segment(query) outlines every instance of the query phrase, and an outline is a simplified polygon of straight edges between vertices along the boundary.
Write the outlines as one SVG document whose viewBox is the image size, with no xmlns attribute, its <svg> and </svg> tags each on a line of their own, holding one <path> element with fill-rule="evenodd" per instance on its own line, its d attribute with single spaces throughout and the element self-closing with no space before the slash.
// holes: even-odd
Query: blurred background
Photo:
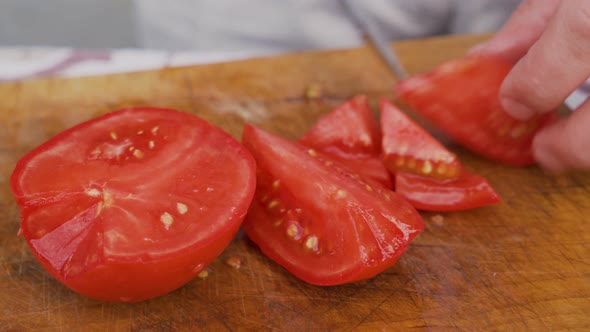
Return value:
<svg viewBox="0 0 590 332">
<path fill-rule="evenodd" d="M 251 49 L 302 49 L 352 46 L 361 42 L 358 32 L 344 9 L 342 0 L 97 0 L 0 0 L 0 45 L 65 46 L 79 48 L 145 48 L 175 50 L 202 50 L 221 51 Z M 379 25 L 382 30 L 391 40 L 454 33 L 470 33 L 491 32 L 501 26 L 518 4 L 518 0 L 366 0 L 360 2 Z"/>
<path fill-rule="evenodd" d="M 0 0 L 0 45 L 30 45 L 69 46 L 85 48 L 103 48 L 134 47 L 138 46 L 134 28 L 134 14 L 132 0 Z"/>
<path fill-rule="evenodd" d="M 52 76 L 83 76 L 146 70 L 171 66 L 190 65 L 235 60 L 258 56 L 305 50 L 355 47 L 364 43 L 361 31 L 347 9 L 345 0 L 71 0 L 0 0 L 0 81 L 7 81 Z M 492 32 L 501 27 L 519 3 L 519 0 L 357 0 L 356 6 L 362 6 L 370 19 L 389 41 L 450 34 L 468 34 Z"/>
</svg>

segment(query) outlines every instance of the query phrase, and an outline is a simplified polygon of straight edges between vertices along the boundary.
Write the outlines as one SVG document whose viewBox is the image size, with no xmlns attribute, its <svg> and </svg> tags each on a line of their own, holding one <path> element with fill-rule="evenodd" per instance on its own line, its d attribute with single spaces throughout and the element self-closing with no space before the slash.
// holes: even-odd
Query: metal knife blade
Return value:
<svg viewBox="0 0 590 332">
<path fill-rule="evenodd" d="M 377 50 L 385 62 L 395 75 L 398 80 L 401 80 L 407 77 L 408 75 L 402 64 L 401 64 L 397 55 L 385 37 L 370 18 L 365 7 L 362 6 L 362 2 L 357 0 L 342 0 L 346 9 L 351 17 L 355 21 L 366 36 Z"/>
<path fill-rule="evenodd" d="M 363 2 L 359 0 L 341 0 L 345 8 L 350 16 L 360 28 L 364 35 L 368 38 L 395 76 L 398 81 L 408 77 L 407 73 L 394 50 L 391 46 L 389 42 L 370 18 L 365 7 L 362 6 Z M 404 109 L 405 113 L 436 138 L 444 145 L 450 144 L 450 140 L 439 130 L 433 126 L 421 116 L 412 110 Z"/>
</svg>

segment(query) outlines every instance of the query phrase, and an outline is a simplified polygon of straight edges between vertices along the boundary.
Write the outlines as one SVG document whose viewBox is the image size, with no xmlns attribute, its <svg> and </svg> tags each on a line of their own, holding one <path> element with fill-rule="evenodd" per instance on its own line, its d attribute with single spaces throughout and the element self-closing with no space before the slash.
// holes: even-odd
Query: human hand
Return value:
<svg viewBox="0 0 590 332">
<path fill-rule="evenodd" d="M 476 54 L 498 56 L 516 63 L 513 69 L 505 79 L 500 90 L 500 100 L 507 113 L 518 119 L 527 119 L 537 113 L 550 112 L 556 108 L 577 88 L 590 76 L 590 0 L 524 0 L 503 27 L 491 40 L 474 48 L 470 52 Z M 586 101 L 571 115 L 539 131 L 533 140 L 533 153 L 538 163 L 543 167 L 554 172 L 561 172 L 572 169 L 590 169 L 590 101 Z"/>
</svg>

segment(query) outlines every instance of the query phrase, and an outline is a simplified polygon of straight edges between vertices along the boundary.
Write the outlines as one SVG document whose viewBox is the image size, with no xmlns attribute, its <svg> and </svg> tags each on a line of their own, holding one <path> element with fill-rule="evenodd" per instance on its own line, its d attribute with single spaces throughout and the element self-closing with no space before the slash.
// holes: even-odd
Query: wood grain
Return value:
<svg viewBox="0 0 590 332">
<path fill-rule="evenodd" d="M 52 279 L 34 259 L 23 240 L 16 236 L 19 225 L 19 215 L 8 186 L 8 180 L 17 159 L 33 147 L 67 127 L 108 111 L 129 106 L 150 105 L 176 108 L 197 114 L 239 138 L 244 123 L 249 122 L 290 138 L 297 138 L 320 116 L 356 93 L 366 93 L 374 104 L 379 96 L 392 97 L 391 88 L 395 80 L 371 48 L 295 54 L 229 63 L 79 79 L 52 79 L 0 85 L 0 330 L 166 331 L 185 330 L 395 330 L 405 329 L 534 330 L 590 329 L 590 174 L 580 173 L 557 177 L 547 175 L 536 168 L 511 168 L 495 164 L 453 147 L 469 168 L 487 177 L 503 198 L 503 204 L 471 211 L 442 214 L 442 219 L 430 213 L 423 213 L 427 227 L 395 266 L 372 280 L 335 287 L 315 287 L 300 281 L 266 258 L 240 233 L 226 250 L 211 266 L 208 279 L 196 279 L 177 291 L 159 298 L 136 304 L 103 303 L 79 296 Z M 486 37 L 467 36 L 402 42 L 395 45 L 405 66 L 412 73 L 425 71 L 446 60 L 461 55 L 467 48 Z M 312 83 L 322 87 L 322 98 L 308 101 L 304 92 Z M 242 267 L 238 270 L 225 264 L 225 260 L 234 256 L 241 257 Z"/>
</svg>

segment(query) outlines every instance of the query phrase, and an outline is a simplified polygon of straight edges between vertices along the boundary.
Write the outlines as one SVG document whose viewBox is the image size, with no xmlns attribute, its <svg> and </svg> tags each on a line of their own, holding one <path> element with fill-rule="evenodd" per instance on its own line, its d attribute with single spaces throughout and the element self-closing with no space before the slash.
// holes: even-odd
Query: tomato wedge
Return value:
<svg viewBox="0 0 590 332">
<path fill-rule="evenodd" d="M 381 110 L 381 123 L 383 135 L 383 144 L 384 162 L 389 171 L 395 175 L 396 192 L 405 198 L 416 208 L 420 210 L 437 211 L 456 211 L 474 208 L 496 203 L 500 201 L 497 194 L 485 178 L 470 172 L 462 166 L 457 156 L 448 150 L 426 131 L 387 100 L 383 98 L 380 102 Z"/>
<path fill-rule="evenodd" d="M 260 248 L 262 252 L 302 280 L 315 285 L 333 285 L 347 283 L 372 277 L 393 265 L 406 249 L 412 239 L 422 232 L 424 227 L 422 219 L 415 209 L 397 194 L 381 186 L 376 182 L 369 183 L 320 152 L 319 152 L 248 125 L 244 128 L 243 143 L 252 152 L 257 164 L 257 190 L 249 212 L 243 224 L 244 231 Z"/>
<path fill-rule="evenodd" d="M 354 97 L 318 120 L 310 130 L 299 139 L 299 143 L 330 155 L 333 158 L 337 159 L 361 175 L 379 182 L 390 189 L 392 186 L 391 178 L 381 160 L 381 135 L 377 121 L 369 106 L 365 96 L 360 95 Z"/>
<path fill-rule="evenodd" d="M 430 178 L 406 172 L 397 172 L 395 177 L 396 187 L 396 191 L 404 197 L 418 210 L 444 212 L 465 210 L 490 205 L 500 202 L 500 198 L 492 187 L 484 177 L 471 173 L 466 170 L 462 170 L 459 178 L 444 180 Z"/>
<path fill-rule="evenodd" d="M 383 134 L 383 140 L 382 144 L 385 166 L 393 173 L 404 171 L 426 176 L 443 179 L 454 178 L 460 175 L 461 166 L 458 157 L 449 151 L 431 135 L 385 98 L 381 98 L 380 102 L 381 114 L 381 126 Z"/>
<path fill-rule="evenodd" d="M 100 300 L 132 302 L 155 297 L 171 291 L 188 282 L 219 255 L 235 235 L 247 211 L 255 190 L 255 163 L 250 154 L 241 144 L 220 129 L 191 114 L 167 109 L 136 108 L 112 112 L 64 131 L 27 154 L 19 161 L 11 178 L 11 186 L 21 210 L 21 231 L 33 253 L 49 273 L 68 287 L 86 296 Z"/>
<path fill-rule="evenodd" d="M 556 115 L 552 113 L 540 115 L 526 121 L 517 120 L 505 113 L 498 99 L 499 89 L 505 77 L 513 66 L 501 60 L 493 58 L 468 56 L 448 62 L 425 74 L 414 76 L 402 81 L 397 85 L 396 90 L 399 99 L 455 141 L 478 154 L 496 161 L 514 165 L 528 165 L 534 162 L 531 148 L 533 136 L 539 128 L 556 119 Z"/>
</svg>

